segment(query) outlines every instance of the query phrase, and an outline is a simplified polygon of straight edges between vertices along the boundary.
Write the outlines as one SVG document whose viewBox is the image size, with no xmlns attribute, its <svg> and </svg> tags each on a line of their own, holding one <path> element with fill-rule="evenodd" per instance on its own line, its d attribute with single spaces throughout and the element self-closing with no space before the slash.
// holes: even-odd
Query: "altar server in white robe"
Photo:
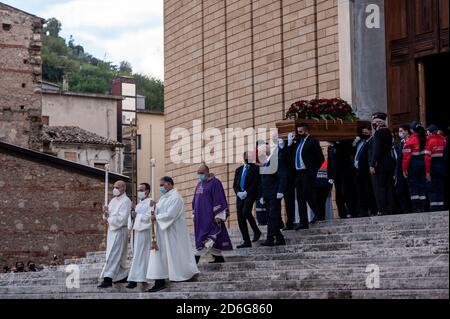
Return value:
<svg viewBox="0 0 450 319">
<path fill-rule="evenodd" d="M 104 206 L 104 218 L 107 222 L 108 226 L 107 242 L 106 257 L 106 261 L 100 277 L 103 278 L 103 282 L 97 287 L 101 288 L 106 288 L 111 287 L 113 282 L 118 283 L 126 282 L 129 270 L 126 264 L 127 260 L 128 236 L 128 221 L 132 207 L 132 203 L 126 194 L 126 184 L 122 181 L 117 181 L 114 185 L 113 193 L 114 197 L 106 208 Z"/>
<path fill-rule="evenodd" d="M 129 221 L 129 228 L 132 232 L 133 257 L 128 279 L 128 289 L 133 289 L 137 287 L 137 283 L 142 283 L 147 282 L 146 277 L 151 248 L 151 217 L 154 207 L 154 203 L 150 197 L 150 185 L 146 183 L 139 184 L 137 196 L 140 201 L 135 208 L 135 212 L 132 212 Z"/>
<path fill-rule="evenodd" d="M 182 197 L 174 187 L 173 179 L 169 177 L 163 177 L 160 181 L 160 190 L 162 196 L 156 206 L 156 211 L 152 218 L 156 223 L 156 229 L 157 243 L 159 250 L 152 250 L 150 256 L 149 266 L 147 274 L 147 278 L 151 280 L 155 280 L 155 286 L 148 292 L 157 292 L 166 288 L 166 279 L 175 282 L 187 281 L 193 279 L 199 272 L 196 264 L 192 246 L 185 219 L 184 203 Z"/>
</svg>

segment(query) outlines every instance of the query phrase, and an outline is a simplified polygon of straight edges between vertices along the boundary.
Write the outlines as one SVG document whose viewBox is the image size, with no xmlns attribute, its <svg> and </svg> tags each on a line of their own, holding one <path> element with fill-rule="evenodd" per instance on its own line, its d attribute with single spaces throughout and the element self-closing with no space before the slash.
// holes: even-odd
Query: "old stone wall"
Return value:
<svg viewBox="0 0 450 319">
<path fill-rule="evenodd" d="M 42 146 L 40 138 L 42 103 L 40 84 L 42 70 L 41 65 L 41 37 L 43 20 L 0 3 L 0 140 L 23 147 L 40 150 Z"/>
<path fill-rule="evenodd" d="M 49 263 L 54 253 L 60 257 L 84 256 L 86 252 L 104 249 L 105 227 L 101 217 L 104 198 L 104 182 L 102 177 L 88 174 L 75 169 L 57 165 L 43 160 L 30 159 L 23 155 L 0 149 L 0 266 L 7 263 L 10 267 L 18 260 L 26 262 L 30 260 L 43 263 Z"/>
</svg>

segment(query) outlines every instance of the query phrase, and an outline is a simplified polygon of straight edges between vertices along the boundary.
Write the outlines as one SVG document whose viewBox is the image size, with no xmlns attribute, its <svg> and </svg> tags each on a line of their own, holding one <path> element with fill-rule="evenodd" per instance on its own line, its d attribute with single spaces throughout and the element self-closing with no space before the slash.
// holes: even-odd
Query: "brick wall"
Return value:
<svg viewBox="0 0 450 319">
<path fill-rule="evenodd" d="M 191 0 L 187 1 L 165 0 L 165 101 L 166 123 L 166 164 L 168 172 L 174 176 L 178 188 L 185 197 L 188 221 L 191 225 L 191 202 L 196 181 L 195 174 L 198 164 L 173 164 L 170 159 L 170 150 L 174 143 L 169 140 L 172 129 L 177 127 L 192 128 L 192 120 L 202 120 L 205 129 L 211 127 L 220 128 L 275 127 L 275 122 L 282 119 L 287 108 L 296 100 L 316 97 L 329 98 L 339 96 L 339 69 L 337 0 Z M 232 215 L 229 226 L 236 227 L 235 198 L 232 186 L 236 165 L 211 165 L 212 170 L 223 182 L 230 202 Z"/>
<path fill-rule="evenodd" d="M 104 197 L 104 185 L 103 178 L 79 171 L 73 168 L 67 168 L 39 160 L 32 160 L 23 155 L 0 149 L 0 266 L 6 264 L 10 266 L 19 260 L 26 262 L 30 260 L 43 263 L 50 263 L 53 254 L 67 258 L 74 256 L 82 256 L 88 251 L 97 251 L 105 248 L 105 226 L 101 218 L 101 213 Z"/>
<path fill-rule="evenodd" d="M 40 138 L 42 103 L 39 81 L 41 80 L 41 36 L 43 20 L 0 3 L 0 140 L 13 144 L 38 150 L 42 148 Z"/>
</svg>

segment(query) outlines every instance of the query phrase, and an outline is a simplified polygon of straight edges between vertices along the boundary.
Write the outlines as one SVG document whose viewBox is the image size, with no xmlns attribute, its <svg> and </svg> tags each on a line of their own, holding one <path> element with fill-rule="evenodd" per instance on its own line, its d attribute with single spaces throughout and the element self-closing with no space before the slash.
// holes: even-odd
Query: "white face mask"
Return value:
<svg viewBox="0 0 450 319">
<path fill-rule="evenodd" d="M 406 138 L 406 133 L 404 132 L 399 132 L 399 136 L 402 140 Z"/>
<path fill-rule="evenodd" d="M 142 200 L 146 198 L 146 193 L 144 192 L 138 192 L 137 196 L 139 200 Z"/>
<path fill-rule="evenodd" d="M 118 196 L 120 196 L 120 191 L 116 188 L 114 188 L 113 191 L 113 195 L 117 197 Z"/>
</svg>

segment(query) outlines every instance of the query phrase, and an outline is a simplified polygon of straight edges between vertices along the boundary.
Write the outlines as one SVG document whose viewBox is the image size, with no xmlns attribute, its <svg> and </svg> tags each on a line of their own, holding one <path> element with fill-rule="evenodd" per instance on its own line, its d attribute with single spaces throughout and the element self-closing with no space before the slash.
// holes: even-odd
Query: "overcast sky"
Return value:
<svg viewBox="0 0 450 319">
<path fill-rule="evenodd" d="M 62 36 L 68 39 L 72 34 L 76 43 L 82 45 L 86 51 L 99 58 L 118 63 L 123 60 L 129 61 L 132 65 L 134 71 L 164 79 L 163 48 L 163 0 L 20 0 L 0 0 L 5 3 L 46 19 L 54 17 L 62 22 Z"/>
</svg>

